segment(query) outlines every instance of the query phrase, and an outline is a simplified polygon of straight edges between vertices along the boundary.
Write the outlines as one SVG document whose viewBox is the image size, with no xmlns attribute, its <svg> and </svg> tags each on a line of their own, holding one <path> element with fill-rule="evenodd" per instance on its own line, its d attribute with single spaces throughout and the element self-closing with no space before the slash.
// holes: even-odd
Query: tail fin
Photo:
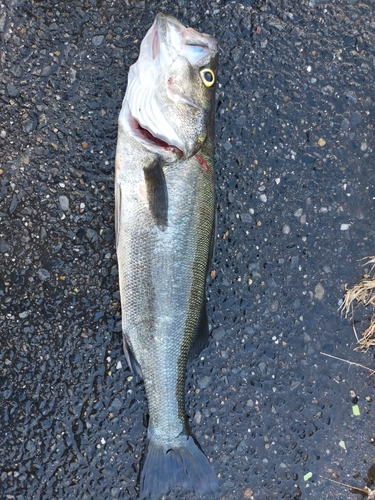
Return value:
<svg viewBox="0 0 375 500">
<path fill-rule="evenodd" d="M 191 436 L 182 436 L 172 448 L 155 442 L 151 439 L 148 445 L 144 462 L 141 473 L 140 484 L 140 498 L 145 499 L 151 498 L 156 499 L 166 494 L 174 487 L 179 487 L 199 495 L 215 491 L 218 486 L 217 477 L 210 463 Z"/>
</svg>

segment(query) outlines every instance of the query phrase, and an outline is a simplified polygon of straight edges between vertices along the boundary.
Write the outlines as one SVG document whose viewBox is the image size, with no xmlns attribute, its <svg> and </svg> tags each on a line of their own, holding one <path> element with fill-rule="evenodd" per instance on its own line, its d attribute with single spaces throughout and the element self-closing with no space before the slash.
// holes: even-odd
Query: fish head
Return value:
<svg viewBox="0 0 375 500">
<path fill-rule="evenodd" d="M 158 14 L 142 42 L 138 60 L 129 69 L 128 84 L 120 116 L 120 124 L 140 143 L 148 149 L 162 156 L 166 163 L 193 156 L 201 147 L 213 126 L 213 117 L 217 63 L 217 42 L 212 36 L 199 33 L 191 28 L 187 28 L 173 17 L 165 14 Z"/>
</svg>

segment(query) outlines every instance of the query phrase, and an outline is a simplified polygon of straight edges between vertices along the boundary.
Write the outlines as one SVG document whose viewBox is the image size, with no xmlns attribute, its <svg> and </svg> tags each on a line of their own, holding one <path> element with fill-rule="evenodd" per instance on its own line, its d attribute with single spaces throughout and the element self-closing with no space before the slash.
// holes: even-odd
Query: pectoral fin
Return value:
<svg viewBox="0 0 375 500">
<path fill-rule="evenodd" d="M 148 202 L 151 215 L 154 220 L 156 225 L 160 227 L 160 229 L 164 230 L 168 224 L 168 194 L 166 181 L 163 169 L 163 162 L 158 158 L 149 166 L 144 168 L 144 173 L 146 185 Z"/>
</svg>

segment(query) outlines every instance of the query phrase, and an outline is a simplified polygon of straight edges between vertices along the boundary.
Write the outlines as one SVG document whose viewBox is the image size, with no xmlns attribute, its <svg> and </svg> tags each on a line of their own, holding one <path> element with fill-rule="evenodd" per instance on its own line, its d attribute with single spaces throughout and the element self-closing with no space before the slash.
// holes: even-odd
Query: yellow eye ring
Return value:
<svg viewBox="0 0 375 500">
<path fill-rule="evenodd" d="M 202 70 L 201 69 L 200 74 L 204 84 L 206 87 L 210 87 L 214 85 L 215 81 L 215 76 L 214 72 L 210 69 L 208 68 L 206 68 Z"/>
</svg>

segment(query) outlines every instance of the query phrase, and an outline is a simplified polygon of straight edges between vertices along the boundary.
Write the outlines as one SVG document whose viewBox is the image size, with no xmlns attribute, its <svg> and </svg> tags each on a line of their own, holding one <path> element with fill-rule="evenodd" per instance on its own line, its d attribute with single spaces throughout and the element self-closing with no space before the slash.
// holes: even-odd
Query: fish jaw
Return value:
<svg viewBox="0 0 375 500">
<path fill-rule="evenodd" d="M 123 105 L 119 117 L 119 125 L 129 136 L 134 138 L 138 143 L 153 153 L 160 156 L 168 163 L 172 163 L 180 159 L 183 155 L 182 150 L 178 147 L 165 141 L 160 137 L 151 133 L 148 129 L 142 126 L 133 116 L 126 100 L 124 99 Z"/>
<path fill-rule="evenodd" d="M 177 54 L 182 55 L 188 59 L 193 66 L 210 52 L 217 53 L 217 40 L 209 35 L 200 33 L 190 27 L 186 27 L 172 16 L 160 13 L 156 17 L 152 29 L 156 24 L 158 33 L 158 47 L 160 51 L 169 52 L 170 59 L 175 58 Z"/>
<path fill-rule="evenodd" d="M 217 64 L 217 45 L 215 39 L 208 35 L 198 33 L 193 28 L 187 28 L 174 18 L 164 14 L 158 14 L 142 42 L 138 60 L 129 69 L 128 84 L 119 120 L 124 129 L 146 148 L 162 157 L 168 163 L 194 156 L 206 139 L 209 118 L 209 111 L 214 104 L 215 86 L 207 89 L 201 80 L 200 71 L 204 66 L 215 72 Z"/>
</svg>

